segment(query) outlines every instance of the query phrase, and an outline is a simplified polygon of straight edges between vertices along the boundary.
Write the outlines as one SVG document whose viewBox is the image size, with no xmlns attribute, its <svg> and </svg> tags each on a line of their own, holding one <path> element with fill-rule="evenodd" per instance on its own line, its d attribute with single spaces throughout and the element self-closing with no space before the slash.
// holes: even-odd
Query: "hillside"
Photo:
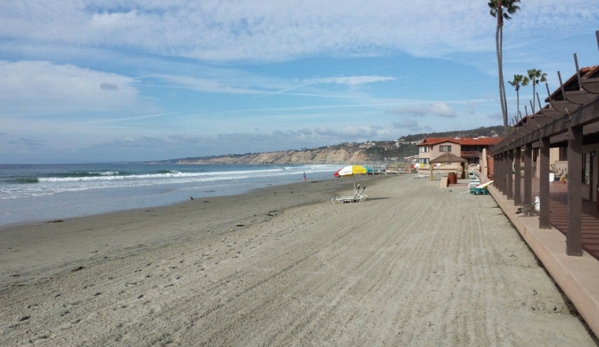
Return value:
<svg viewBox="0 0 599 347">
<path fill-rule="evenodd" d="M 310 149 L 255 153 L 237 154 L 218 156 L 192 157 L 169 160 L 165 162 L 181 164 L 335 164 L 352 163 L 356 164 L 365 163 L 398 163 L 406 161 L 406 157 L 416 156 L 418 152 L 416 144 L 428 137 L 496 137 L 504 130 L 500 125 L 491 127 L 481 127 L 477 129 L 447 132 L 417 134 L 405 136 L 395 141 L 373 141 L 362 143 L 347 143 Z"/>
<path fill-rule="evenodd" d="M 468 130 L 461 130 L 448 132 L 428 133 L 424 133 L 406 136 L 399 139 L 401 141 L 420 141 L 425 138 L 445 137 L 458 138 L 464 138 L 487 137 L 497 137 L 504 132 L 503 126 L 492 126 L 490 127 L 480 127 L 476 129 Z"/>
</svg>

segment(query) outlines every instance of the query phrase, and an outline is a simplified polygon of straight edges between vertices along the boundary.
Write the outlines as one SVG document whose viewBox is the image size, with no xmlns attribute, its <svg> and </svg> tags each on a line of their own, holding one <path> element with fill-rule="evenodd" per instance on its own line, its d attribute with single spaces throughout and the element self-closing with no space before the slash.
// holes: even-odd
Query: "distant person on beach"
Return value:
<svg viewBox="0 0 599 347">
<path fill-rule="evenodd" d="M 307 181 L 306 174 L 304 171 L 303 176 L 303 181 L 306 182 Z"/>
</svg>

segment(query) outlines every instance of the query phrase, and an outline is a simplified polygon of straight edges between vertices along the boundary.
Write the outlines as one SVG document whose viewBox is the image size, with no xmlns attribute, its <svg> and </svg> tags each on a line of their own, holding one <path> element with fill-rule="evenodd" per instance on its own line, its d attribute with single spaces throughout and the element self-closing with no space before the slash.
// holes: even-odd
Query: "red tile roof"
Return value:
<svg viewBox="0 0 599 347">
<path fill-rule="evenodd" d="M 430 146 L 445 142 L 450 142 L 462 145 L 477 146 L 491 146 L 495 145 L 503 140 L 503 138 L 497 137 L 481 137 L 479 138 L 426 138 L 417 146 Z"/>
</svg>

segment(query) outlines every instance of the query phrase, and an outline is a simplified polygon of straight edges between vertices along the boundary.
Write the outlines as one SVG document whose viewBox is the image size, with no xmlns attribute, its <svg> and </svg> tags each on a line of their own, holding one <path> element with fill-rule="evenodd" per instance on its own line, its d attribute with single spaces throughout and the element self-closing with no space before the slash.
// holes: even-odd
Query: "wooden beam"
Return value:
<svg viewBox="0 0 599 347">
<path fill-rule="evenodd" d="M 496 158 L 494 168 L 496 172 L 494 178 L 496 185 L 496 186 L 501 193 L 503 193 L 503 183 L 502 179 L 503 175 L 503 166 L 502 161 L 503 157 L 503 153 L 496 155 Z"/>
<path fill-rule="evenodd" d="M 524 187 L 524 204 L 532 204 L 532 144 L 528 143 L 530 144 L 526 144 L 525 149 L 524 157 L 525 161 L 524 166 L 525 164 Z"/>
<path fill-rule="evenodd" d="M 506 166 L 507 180 L 506 184 L 507 198 L 509 200 L 513 200 L 513 174 L 514 156 L 513 151 L 508 151 L 507 155 Z"/>
<path fill-rule="evenodd" d="M 502 191 L 505 196 L 507 192 L 506 173 L 506 164 L 507 160 L 506 157 L 507 153 L 502 153 L 501 156 L 501 181 Z"/>
<path fill-rule="evenodd" d="M 539 188 L 540 204 L 539 227 L 541 229 L 551 229 L 550 218 L 550 197 L 549 164 L 550 138 L 545 137 L 541 139 L 540 158 L 540 184 Z"/>
<path fill-rule="evenodd" d="M 521 147 L 515 148 L 514 158 L 515 162 L 514 167 L 515 172 L 514 187 L 514 204 L 518 206 L 522 204 L 521 199 L 522 199 L 521 194 Z"/>
<path fill-rule="evenodd" d="M 500 155 L 498 154 L 494 154 L 493 157 L 494 162 L 493 167 L 493 172 L 494 186 L 497 187 L 498 191 L 500 189 L 499 184 L 499 179 L 498 181 L 499 174 L 499 170 L 498 165 L 499 167 L 499 161 Z"/>
<path fill-rule="evenodd" d="M 514 133 L 509 137 L 505 139 L 499 144 L 491 149 L 499 153 L 513 149 L 517 147 L 523 147 L 527 143 L 537 142 L 540 138 L 538 133 L 542 132 L 545 126 L 556 120 L 543 116 L 537 116 L 522 127 L 520 132 Z"/>
<path fill-rule="evenodd" d="M 544 137 L 552 137 L 567 132 L 570 127 L 584 126 L 595 122 L 599 122 L 599 98 L 592 102 L 569 114 L 567 114 L 563 117 L 555 120 L 545 117 L 535 117 L 539 128 L 536 132 L 532 126 L 527 129 L 531 132 L 523 133 L 512 133 L 513 137 L 509 136 L 491 149 L 495 153 L 500 153 L 517 147 L 521 147 L 529 143 L 537 142 Z"/>
<path fill-rule="evenodd" d="M 582 155 L 583 133 L 582 126 L 576 126 L 569 129 L 568 149 L 567 153 L 568 157 L 568 189 L 567 193 L 568 211 L 567 240 L 566 254 L 572 256 L 582 256 L 583 252 L 582 247 L 582 233 L 581 214 L 582 202 L 581 198 L 582 180 Z"/>
</svg>

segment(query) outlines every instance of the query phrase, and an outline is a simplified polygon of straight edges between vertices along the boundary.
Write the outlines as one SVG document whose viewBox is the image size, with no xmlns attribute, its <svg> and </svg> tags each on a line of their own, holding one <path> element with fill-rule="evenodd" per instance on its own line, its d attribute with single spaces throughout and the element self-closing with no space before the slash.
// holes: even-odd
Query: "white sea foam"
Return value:
<svg viewBox="0 0 599 347">
<path fill-rule="evenodd" d="M 0 224 L 6 224 L 53 218 L 64 218 L 127 209 L 165 205 L 188 200 L 189 196 L 202 197 L 210 197 L 243 193 L 257 188 L 302 181 L 304 171 L 310 180 L 333 178 L 333 173 L 341 167 L 336 165 L 271 166 L 189 165 L 148 165 L 131 163 L 133 164 L 94 164 L 31 166 L 0 166 L 0 210 L 3 214 Z"/>
<path fill-rule="evenodd" d="M 267 181 L 272 180 L 286 182 L 285 177 L 300 177 L 304 171 L 311 175 L 321 175 L 326 172 L 333 172 L 335 167 L 325 165 L 307 166 L 263 167 L 247 170 L 218 170 L 203 172 L 196 171 L 162 170 L 155 170 L 159 172 L 152 172 L 129 174 L 127 170 L 117 170 L 79 171 L 57 175 L 49 175 L 45 177 L 38 177 L 38 183 L 28 184 L 12 184 L 0 186 L 0 199 L 16 199 L 30 197 L 36 197 L 66 192 L 77 192 L 91 190 L 129 188 L 149 186 L 180 185 L 213 185 L 219 182 L 247 181 L 248 183 L 254 180 Z"/>
</svg>

